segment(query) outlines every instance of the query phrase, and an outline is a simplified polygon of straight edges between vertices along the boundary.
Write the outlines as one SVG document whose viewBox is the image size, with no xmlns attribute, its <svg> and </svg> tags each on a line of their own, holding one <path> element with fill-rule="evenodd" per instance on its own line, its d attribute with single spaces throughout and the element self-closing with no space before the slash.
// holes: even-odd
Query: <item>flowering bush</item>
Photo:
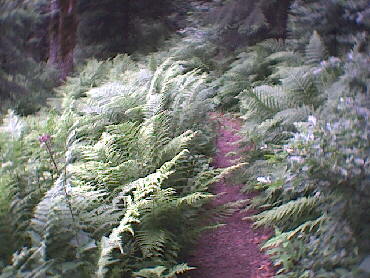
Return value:
<svg viewBox="0 0 370 278">
<path fill-rule="evenodd" d="M 284 163 L 274 159 L 280 167 L 281 172 L 271 172 L 268 178 L 275 181 L 282 177 L 280 187 L 271 194 L 271 185 L 266 186 L 267 177 L 260 177 L 256 180 L 265 184 L 261 207 L 268 209 L 254 217 L 257 225 L 277 225 L 276 235 L 266 243 L 265 247 L 274 247 L 269 251 L 280 268 L 280 277 L 334 278 L 347 277 L 368 277 L 370 270 L 365 268 L 370 246 L 368 235 L 370 228 L 368 218 L 370 190 L 370 161 L 369 157 L 370 145 L 370 128 L 369 124 L 370 112 L 370 98 L 365 84 L 369 84 L 368 70 L 363 54 L 354 52 L 344 65 L 344 74 L 327 89 L 328 101 L 305 121 L 294 124 L 297 131 L 285 146 L 269 147 L 273 153 L 272 158 L 284 154 L 288 157 Z"/>
</svg>

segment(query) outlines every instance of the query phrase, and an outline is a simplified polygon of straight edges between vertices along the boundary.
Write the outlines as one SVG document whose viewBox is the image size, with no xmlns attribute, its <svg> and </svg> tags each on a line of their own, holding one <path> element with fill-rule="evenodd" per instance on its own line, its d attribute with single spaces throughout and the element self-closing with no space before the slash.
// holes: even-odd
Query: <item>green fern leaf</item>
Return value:
<svg viewBox="0 0 370 278">
<path fill-rule="evenodd" d="M 253 220 L 256 227 L 263 226 L 282 224 L 286 224 L 288 223 L 293 224 L 301 219 L 305 216 L 314 214 L 315 211 L 319 202 L 319 197 L 302 197 L 297 199 L 263 212 L 249 218 Z"/>
<path fill-rule="evenodd" d="M 305 51 L 306 55 L 306 63 L 309 64 L 318 64 L 326 58 L 326 50 L 323 42 L 320 36 L 317 31 L 314 31 L 307 46 Z"/>
</svg>

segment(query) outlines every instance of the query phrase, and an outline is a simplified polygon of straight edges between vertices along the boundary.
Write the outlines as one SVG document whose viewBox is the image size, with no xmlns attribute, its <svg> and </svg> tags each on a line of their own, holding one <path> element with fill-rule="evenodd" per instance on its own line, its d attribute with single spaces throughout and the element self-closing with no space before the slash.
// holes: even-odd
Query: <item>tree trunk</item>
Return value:
<svg viewBox="0 0 370 278">
<path fill-rule="evenodd" d="M 270 25 L 270 31 L 271 37 L 273 37 L 279 39 L 285 39 L 287 34 L 287 23 L 289 11 L 289 8 L 293 0 L 279 0 L 272 4 L 267 6 L 267 7 L 264 11 Z"/>
<path fill-rule="evenodd" d="M 61 80 L 64 80 L 69 73 L 73 70 L 73 54 L 76 42 L 77 19 L 76 10 L 76 0 L 52 0 L 50 6 L 51 16 L 49 28 L 49 57 L 48 62 L 56 67 L 59 72 L 59 76 Z"/>
</svg>

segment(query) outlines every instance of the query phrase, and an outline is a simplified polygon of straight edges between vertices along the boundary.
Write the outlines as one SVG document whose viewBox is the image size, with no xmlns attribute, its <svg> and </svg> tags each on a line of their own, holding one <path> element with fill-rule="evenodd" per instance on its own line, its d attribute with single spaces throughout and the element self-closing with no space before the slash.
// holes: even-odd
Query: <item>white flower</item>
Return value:
<svg viewBox="0 0 370 278">
<path fill-rule="evenodd" d="M 292 161 L 299 162 L 297 163 L 302 163 L 303 162 L 303 158 L 300 156 L 291 156 L 290 159 Z"/>
<path fill-rule="evenodd" d="M 330 57 L 329 60 L 330 63 L 333 64 L 337 64 L 341 62 L 341 60 L 337 57 Z"/>
<path fill-rule="evenodd" d="M 365 163 L 365 161 L 363 159 L 359 158 L 355 158 L 354 161 L 355 164 L 359 166 L 363 166 Z"/>
<path fill-rule="evenodd" d="M 138 79 L 142 81 L 150 79 L 152 76 L 152 75 L 149 70 L 145 69 L 139 69 L 141 70 L 137 73 Z"/>
<path fill-rule="evenodd" d="M 320 74 L 321 73 L 323 69 L 321 68 L 315 68 L 317 69 L 313 70 L 313 74 L 316 75 Z"/>
<path fill-rule="evenodd" d="M 284 150 L 288 153 L 293 153 L 294 151 L 294 149 L 290 147 L 284 146 Z"/>
<path fill-rule="evenodd" d="M 257 181 L 261 183 L 263 183 L 270 184 L 271 182 L 271 181 L 270 177 L 257 177 Z"/>
<path fill-rule="evenodd" d="M 317 120 L 314 116 L 310 115 L 308 118 L 308 122 L 312 123 L 315 127 L 315 124 L 316 126 Z"/>
<path fill-rule="evenodd" d="M 355 20 L 357 24 L 361 24 L 363 21 L 364 17 L 362 13 L 358 13 L 357 16 L 356 20 Z"/>
<path fill-rule="evenodd" d="M 13 162 L 11 161 L 9 161 L 1 164 L 1 168 L 13 167 L 11 166 L 13 166 Z"/>
</svg>

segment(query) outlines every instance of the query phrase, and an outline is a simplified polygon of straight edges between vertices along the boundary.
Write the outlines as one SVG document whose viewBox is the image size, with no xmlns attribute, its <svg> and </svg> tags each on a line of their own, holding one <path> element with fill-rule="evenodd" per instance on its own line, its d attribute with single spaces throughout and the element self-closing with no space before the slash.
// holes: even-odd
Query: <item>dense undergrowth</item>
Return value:
<svg viewBox="0 0 370 278">
<path fill-rule="evenodd" d="M 276 277 L 289 278 L 368 277 L 369 245 L 369 166 L 370 64 L 368 40 L 366 31 L 369 27 L 367 1 L 305 1 L 293 0 L 288 14 L 288 39 L 268 39 L 247 47 L 240 46 L 232 53 L 224 44 L 229 31 L 247 32 L 250 36 L 268 27 L 268 19 L 260 16 L 267 2 L 256 5 L 258 16 L 248 13 L 252 25 L 234 23 L 237 4 L 225 8 L 230 21 L 200 28 L 195 14 L 193 25 L 183 30 L 160 51 L 146 56 L 135 54 L 135 61 L 125 54 L 105 61 L 91 60 L 57 90 L 59 97 L 53 100 L 53 108 L 41 110 L 36 116 L 20 117 L 10 111 L 5 118 L 0 137 L 1 162 L 0 177 L 0 244 L 5 247 L 0 250 L 2 277 L 174 277 L 190 268 L 183 260 L 186 248 L 217 212 L 204 210 L 204 205 L 213 198 L 208 187 L 228 171 L 211 169 L 209 158 L 213 150 L 214 131 L 207 120 L 208 113 L 216 108 L 237 113 L 244 121 L 241 144 L 252 146 L 252 151 L 243 154 L 243 162 L 248 162 L 237 178 L 245 184 L 243 191 L 261 191 L 250 205 L 261 212 L 252 217 L 256 226 L 271 226 L 276 231 L 263 247 L 271 256 L 278 269 Z M 343 29 L 336 28 L 337 20 L 343 24 Z M 224 34 L 216 41 L 215 34 Z"/>
<path fill-rule="evenodd" d="M 246 183 L 245 190 L 261 190 L 262 194 L 253 201 L 253 206 L 259 207 L 264 211 L 252 218 L 257 226 L 275 226 L 276 234 L 264 246 L 280 268 L 278 277 L 360 277 L 356 270 L 369 251 L 369 243 L 366 235 L 369 230 L 368 222 L 369 166 L 369 103 L 368 88 L 369 82 L 368 55 L 355 48 L 348 57 L 323 59 L 323 57 L 313 62 L 312 45 L 320 46 L 318 35 L 314 34 L 306 50 L 305 63 L 274 65 L 276 71 L 272 77 L 280 76 L 280 84 L 272 85 L 258 85 L 240 95 L 243 116 L 247 120 L 243 130 L 247 138 L 246 142 L 255 144 L 255 151 L 245 155 L 252 164 L 245 172 Z M 289 53 L 273 53 L 271 59 L 287 57 Z M 323 51 L 316 51 L 318 59 Z"/>
<path fill-rule="evenodd" d="M 12 265 L 5 268 L 1 277 L 33 277 L 45 275 L 49 277 L 148 277 L 154 273 L 162 273 L 160 277 L 170 277 L 189 268 L 185 264 L 180 264 L 184 246 L 188 245 L 205 226 L 207 216 L 211 216 L 213 212 L 204 213 L 203 205 L 212 198 L 207 187 L 220 177 L 222 171 L 211 169 L 208 156 L 212 152 L 213 141 L 206 114 L 212 107 L 209 98 L 210 91 L 205 81 L 205 76 L 196 71 L 185 71 L 179 62 L 168 60 L 163 63 L 153 72 L 143 65 L 137 65 L 127 56 L 121 55 L 107 62 L 90 61 L 78 75 L 69 79 L 58 91 L 63 97 L 62 112 L 48 112 L 22 119 L 13 114 L 8 114 L 3 127 L 8 133 L 2 135 L 1 204 L 2 238 L 2 264 L 10 264 L 10 253 L 19 250 L 12 256 Z"/>
<path fill-rule="evenodd" d="M 6 113 L 7 109 L 11 108 L 21 115 L 26 115 L 34 113 L 44 106 L 46 98 L 51 96 L 53 88 L 57 84 L 56 79 L 56 72 L 50 65 L 46 65 L 45 61 L 41 61 L 41 53 L 43 49 L 40 45 L 40 41 L 34 36 L 35 29 L 41 28 L 44 16 L 38 14 L 35 8 L 31 3 L 18 0 L 12 1 L 2 0 L 0 3 L 0 23 L 2 35 L 0 39 L 0 114 Z"/>
<path fill-rule="evenodd" d="M 329 25 L 323 25 L 311 19 L 328 17 L 318 3 L 306 4 L 297 0 L 291 8 L 290 24 L 291 36 L 286 42 L 274 41 L 265 41 L 242 52 L 223 79 L 224 84 L 223 99 L 228 100 L 237 95 L 239 102 L 227 102 L 231 105 L 240 105 L 240 113 L 245 122 L 242 132 L 245 136 L 244 144 L 253 144 L 256 151 L 244 154 L 250 164 L 243 174 L 246 182 L 245 191 L 259 190 L 262 194 L 252 201 L 252 206 L 260 208 L 262 212 L 252 217 L 256 226 L 266 226 L 275 227 L 275 235 L 263 246 L 279 268 L 276 277 L 369 277 L 368 263 L 370 247 L 368 238 L 369 228 L 369 117 L 370 113 L 369 98 L 370 74 L 369 69 L 369 51 L 366 35 L 362 31 L 367 22 L 360 23 L 360 15 L 369 13 L 365 2 L 337 4 L 337 8 L 343 9 L 341 20 L 347 21 L 349 26 L 357 26 L 333 37 Z M 335 51 L 326 45 L 333 46 L 329 41 L 337 39 Z"/>
</svg>

